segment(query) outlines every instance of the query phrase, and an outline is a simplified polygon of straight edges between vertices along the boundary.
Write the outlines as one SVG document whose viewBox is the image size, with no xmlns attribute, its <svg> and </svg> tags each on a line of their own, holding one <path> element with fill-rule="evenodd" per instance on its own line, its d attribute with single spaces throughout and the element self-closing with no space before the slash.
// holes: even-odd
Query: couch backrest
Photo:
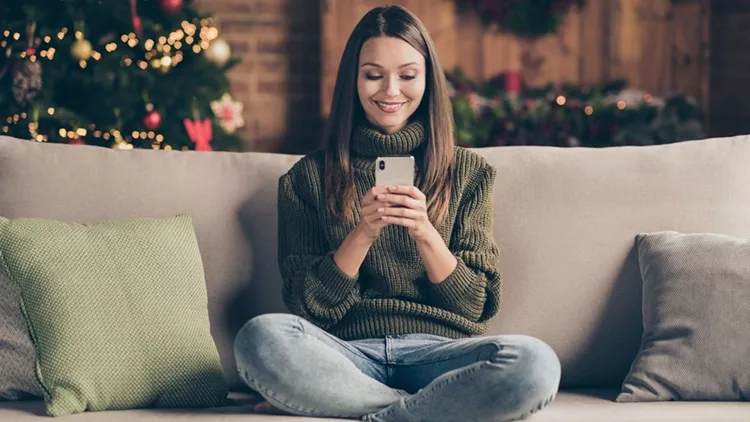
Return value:
<svg viewBox="0 0 750 422">
<path fill-rule="evenodd" d="M 495 234 L 501 252 L 500 269 L 503 279 L 503 306 L 492 324 L 491 333 L 521 333 L 537 336 L 552 345 L 563 361 L 563 387 L 619 387 L 638 349 L 642 332 L 640 310 L 640 277 L 632 244 L 636 233 L 660 230 L 721 233 L 746 237 L 750 235 L 750 137 L 737 137 L 650 147 L 624 147 L 603 149 L 527 147 L 488 148 L 476 150 L 498 169 L 495 197 Z M 231 387 L 240 387 L 232 352 L 233 336 L 246 320 L 260 313 L 286 311 L 280 297 L 281 281 L 276 262 L 276 191 L 278 179 L 300 156 L 262 153 L 211 153 L 138 150 L 116 151 L 94 147 L 45 144 L 0 137 L 0 216 L 53 218 L 67 221 L 86 222 L 135 217 L 160 217 L 185 212 L 192 213 L 206 272 L 212 329 Z"/>
</svg>

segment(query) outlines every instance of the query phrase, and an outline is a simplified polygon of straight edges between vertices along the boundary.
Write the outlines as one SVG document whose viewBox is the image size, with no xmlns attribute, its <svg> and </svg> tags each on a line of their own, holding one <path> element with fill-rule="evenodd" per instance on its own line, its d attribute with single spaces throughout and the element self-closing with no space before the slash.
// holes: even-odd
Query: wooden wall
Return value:
<svg viewBox="0 0 750 422">
<path fill-rule="evenodd" d="M 328 114 L 336 73 L 344 46 L 351 31 L 362 16 L 371 8 L 385 4 L 401 4 L 416 13 L 424 23 L 435 41 L 441 61 L 447 70 L 460 66 L 465 74 L 477 80 L 489 78 L 505 71 L 519 70 L 527 84 L 534 86 L 551 82 L 579 82 L 590 83 L 625 78 L 633 88 L 645 89 L 660 94 L 683 92 L 694 97 L 704 106 L 708 105 L 710 0 L 589 0 L 582 10 L 574 9 L 566 18 L 558 33 L 536 41 L 526 41 L 483 27 L 475 13 L 458 13 L 454 0 L 321 0 L 322 14 L 321 38 L 322 58 L 321 107 L 323 115 Z"/>
</svg>

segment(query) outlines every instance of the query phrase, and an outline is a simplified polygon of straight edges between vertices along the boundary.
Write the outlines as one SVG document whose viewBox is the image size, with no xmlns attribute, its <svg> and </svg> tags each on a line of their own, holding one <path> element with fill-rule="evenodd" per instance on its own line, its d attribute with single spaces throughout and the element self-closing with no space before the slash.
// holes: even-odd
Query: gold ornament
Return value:
<svg viewBox="0 0 750 422">
<path fill-rule="evenodd" d="M 217 38 L 210 42 L 209 47 L 205 51 L 206 58 L 210 61 L 218 66 L 222 66 L 228 62 L 231 56 L 231 50 L 229 45 L 223 38 Z"/>
<path fill-rule="evenodd" d="M 93 51 L 91 43 L 85 39 L 79 39 L 74 42 L 71 48 L 71 56 L 77 60 L 88 60 L 91 56 Z"/>
</svg>

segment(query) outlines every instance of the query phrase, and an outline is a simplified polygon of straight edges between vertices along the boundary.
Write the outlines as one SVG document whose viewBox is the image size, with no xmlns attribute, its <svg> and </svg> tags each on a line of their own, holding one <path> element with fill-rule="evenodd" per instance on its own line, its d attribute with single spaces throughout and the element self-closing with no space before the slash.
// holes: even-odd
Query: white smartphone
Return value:
<svg viewBox="0 0 750 422">
<path fill-rule="evenodd" d="M 388 157 L 377 157 L 375 164 L 375 177 L 377 186 L 408 185 L 413 186 L 415 175 L 415 161 L 413 156 L 392 156 Z"/>
</svg>

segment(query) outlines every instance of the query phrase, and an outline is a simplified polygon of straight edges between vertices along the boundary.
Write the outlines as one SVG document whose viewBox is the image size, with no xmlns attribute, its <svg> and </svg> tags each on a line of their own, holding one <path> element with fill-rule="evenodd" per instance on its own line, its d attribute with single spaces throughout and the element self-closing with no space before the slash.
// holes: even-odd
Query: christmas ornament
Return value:
<svg viewBox="0 0 750 422">
<path fill-rule="evenodd" d="M 156 130 L 160 126 L 162 118 L 159 112 L 153 109 L 153 105 L 149 105 L 152 107 L 147 107 L 148 112 L 144 115 L 143 122 L 144 126 L 149 130 Z"/>
<path fill-rule="evenodd" d="M 39 60 L 33 62 L 29 60 L 21 60 L 14 65 L 13 69 L 12 92 L 14 98 L 19 105 L 24 106 L 34 99 L 39 93 L 42 87 L 42 66 Z"/>
<path fill-rule="evenodd" d="M 187 118 L 183 120 L 184 125 L 189 137 L 195 144 L 195 151 L 212 151 L 213 149 L 210 144 L 212 137 L 212 125 L 210 119 L 198 120 L 199 119 L 191 120 Z"/>
<path fill-rule="evenodd" d="M 174 14 L 182 10 L 184 4 L 184 0 L 160 0 L 159 2 L 162 9 L 164 13 L 169 14 Z"/>
<path fill-rule="evenodd" d="M 217 38 L 211 42 L 208 48 L 205 52 L 206 58 L 210 61 L 218 66 L 222 66 L 228 62 L 231 56 L 231 50 L 229 44 L 225 40 L 221 38 Z"/>
<path fill-rule="evenodd" d="M 231 96 L 226 92 L 220 99 L 211 102 L 211 108 L 215 115 L 219 117 L 220 125 L 227 133 L 231 134 L 238 128 L 244 125 L 242 114 L 243 108 L 243 104 L 238 101 L 233 100 Z"/>
<path fill-rule="evenodd" d="M 79 60 L 87 60 L 91 57 L 93 49 L 91 44 L 88 40 L 84 39 L 79 39 L 74 42 L 71 48 L 71 54 L 74 59 Z"/>
</svg>

